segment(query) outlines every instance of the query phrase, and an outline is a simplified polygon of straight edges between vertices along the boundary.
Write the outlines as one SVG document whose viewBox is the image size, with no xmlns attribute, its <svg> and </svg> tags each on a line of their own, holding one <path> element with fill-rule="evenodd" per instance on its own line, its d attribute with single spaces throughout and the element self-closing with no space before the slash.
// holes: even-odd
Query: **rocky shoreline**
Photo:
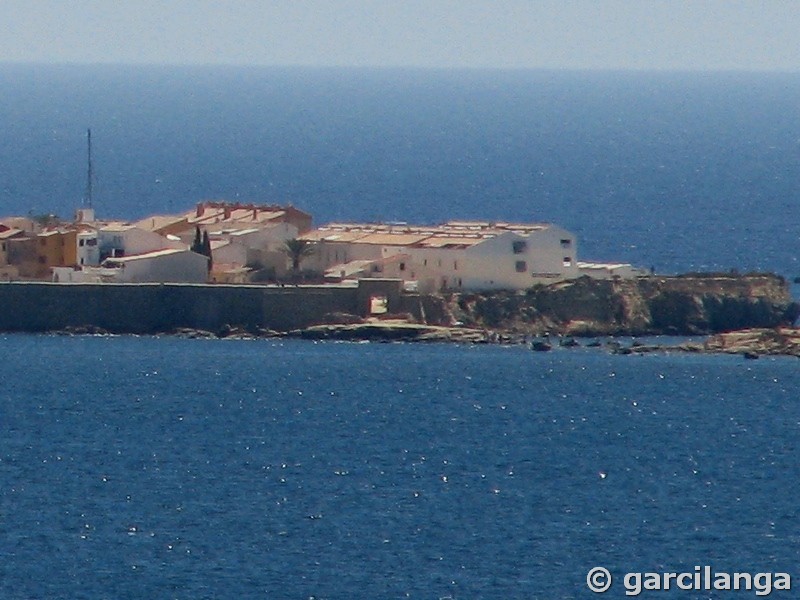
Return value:
<svg viewBox="0 0 800 600">
<path fill-rule="evenodd" d="M 226 327 L 217 332 L 188 328 L 181 328 L 162 334 L 187 339 L 217 339 L 240 340 L 275 339 L 297 339 L 319 341 L 398 343 L 435 343 L 525 345 L 535 352 L 547 352 L 557 349 L 595 349 L 617 355 L 640 355 L 654 353 L 678 352 L 698 354 L 732 354 L 754 359 L 764 356 L 794 356 L 800 358 L 800 328 L 786 327 L 749 329 L 715 334 L 700 341 L 686 341 L 672 344 L 644 343 L 635 338 L 623 339 L 612 337 L 579 338 L 571 336 L 531 336 L 513 333 L 456 326 L 452 327 L 424 325 L 399 321 L 386 321 L 374 320 L 361 323 L 326 324 L 285 332 L 266 330 L 250 331 L 234 327 Z M 97 327 L 86 326 L 69 328 L 50 333 L 60 335 L 115 335 Z"/>
<path fill-rule="evenodd" d="M 487 344 L 528 344 L 532 350 L 547 351 L 557 348 L 600 348 L 615 354 L 636 355 L 654 352 L 680 352 L 740 354 L 753 359 L 763 355 L 800 356 L 800 331 L 792 326 L 800 313 L 800 306 L 792 299 L 786 279 L 772 274 L 690 274 L 686 275 L 642 277 L 635 280 L 594 280 L 586 278 L 531 288 L 522 292 L 503 291 L 420 296 L 411 294 L 405 301 L 408 313 L 368 317 L 342 312 L 321 313 L 319 318 L 300 328 L 277 331 L 256 325 L 225 324 L 215 331 L 192 327 L 153 329 L 148 334 L 193 338 L 238 339 L 291 338 L 319 341 L 388 342 Z M 682 337 L 709 336 L 704 342 L 687 341 L 673 345 L 649 344 L 622 339 L 665 335 Z M 65 335 L 100 335 L 132 332 L 106 330 L 96 325 L 69 326 L 50 333 Z"/>
</svg>

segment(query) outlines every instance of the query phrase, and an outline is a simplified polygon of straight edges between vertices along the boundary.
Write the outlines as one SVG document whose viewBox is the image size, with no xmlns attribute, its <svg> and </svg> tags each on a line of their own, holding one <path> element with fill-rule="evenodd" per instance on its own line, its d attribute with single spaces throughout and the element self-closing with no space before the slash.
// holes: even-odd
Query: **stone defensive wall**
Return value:
<svg viewBox="0 0 800 600">
<path fill-rule="evenodd" d="M 82 284 L 31 282 L 0 282 L 0 330 L 32 332 L 56 331 L 72 327 L 92 326 L 116 333 L 150 333 L 169 332 L 179 328 L 191 328 L 216 331 L 227 325 L 256 330 L 260 328 L 285 331 L 323 322 L 332 314 L 369 315 L 372 297 L 385 298 L 388 311 L 399 310 L 403 305 L 400 280 L 361 280 L 358 286 L 283 286 L 175 284 Z"/>
</svg>

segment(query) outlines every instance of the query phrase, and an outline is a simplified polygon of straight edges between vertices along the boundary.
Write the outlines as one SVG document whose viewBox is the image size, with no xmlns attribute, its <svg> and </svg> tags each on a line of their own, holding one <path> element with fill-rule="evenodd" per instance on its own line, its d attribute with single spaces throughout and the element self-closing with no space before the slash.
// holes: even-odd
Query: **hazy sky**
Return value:
<svg viewBox="0 0 800 600">
<path fill-rule="evenodd" d="M 227 0 L 0 0 L 0 62 L 402 66 L 443 67 L 785 70 L 800 71 L 800 0 L 495 0 L 328 0 Z"/>
</svg>

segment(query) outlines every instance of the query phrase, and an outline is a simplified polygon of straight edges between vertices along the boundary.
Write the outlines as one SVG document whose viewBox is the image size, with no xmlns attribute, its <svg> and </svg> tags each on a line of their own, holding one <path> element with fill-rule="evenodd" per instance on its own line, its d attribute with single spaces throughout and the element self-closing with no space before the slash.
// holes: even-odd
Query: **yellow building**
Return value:
<svg viewBox="0 0 800 600">
<path fill-rule="evenodd" d="M 77 230 L 49 230 L 30 238 L 9 241 L 9 247 L 8 262 L 18 267 L 21 277 L 40 279 L 51 279 L 51 267 L 62 266 L 74 266 L 77 262 Z"/>
</svg>

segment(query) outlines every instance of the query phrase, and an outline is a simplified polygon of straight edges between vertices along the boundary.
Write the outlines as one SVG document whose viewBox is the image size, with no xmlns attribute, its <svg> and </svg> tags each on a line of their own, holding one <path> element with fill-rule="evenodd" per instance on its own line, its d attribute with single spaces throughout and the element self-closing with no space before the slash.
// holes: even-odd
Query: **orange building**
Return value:
<svg viewBox="0 0 800 600">
<path fill-rule="evenodd" d="M 77 262 L 77 230 L 50 230 L 28 238 L 20 238 L 9 240 L 7 244 L 7 259 L 9 264 L 17 267 L 20 276 L 26 278 L 49 279 L 51 275 L 51 268 L 59 266 L 75 266 Z"/>
</svg>

